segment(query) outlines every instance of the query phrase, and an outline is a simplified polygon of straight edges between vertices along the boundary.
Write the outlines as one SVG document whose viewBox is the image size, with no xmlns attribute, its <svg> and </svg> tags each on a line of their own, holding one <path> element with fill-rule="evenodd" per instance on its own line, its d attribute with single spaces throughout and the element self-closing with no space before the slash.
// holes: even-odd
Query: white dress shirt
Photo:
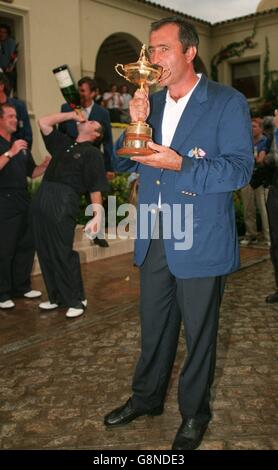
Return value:
<svg viewBox="0 0 278 470">
<path fill-rule="evenodd" d="M 171 98 L 170 94 L 168 89 L 166 96 L 166 102 L 164 110 L 163 118 L 162 123 L 162 145 L 169 147 L 171 146 L 171 143 L 180 119 L 193 92 L 197 86 L 201 77 L 201 74 L 197 74 L 198 76 L 198 80 L 192 89 L 184 96 L 177 101 Z M 158 207 L 161 208 L 161 193 L 159 193 Z"/>
</svg>

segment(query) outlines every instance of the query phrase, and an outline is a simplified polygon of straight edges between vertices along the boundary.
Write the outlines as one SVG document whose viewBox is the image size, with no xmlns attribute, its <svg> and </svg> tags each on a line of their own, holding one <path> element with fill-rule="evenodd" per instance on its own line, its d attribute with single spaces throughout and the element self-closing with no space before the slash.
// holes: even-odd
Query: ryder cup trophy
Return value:
<svg viewBox="0 0 278 470">
<path fill-rule="evenodd" d="M 140 54 L 140 56 L 137 62 L 124 65 L 118 64 L 114 67 L 117 73 L 128 81 L 139 86 L 142 91 L 145 85 L 152 85 L 158 83 L 163 79 L 168 78 L 170 71 L 164 70 L 162 66 L 150 63 L 146 56 L 146 46 L 143 44 Z M 148 142 L 152 140 L 152 129 L 146 122 L 140 121 L 130 123 L 126 131 L 124 141 L 124 146 L 117 151 L 117 155 L 128 158 L 135 155 L 146 156 L 152 154 L 154 151 L 148 148 Z M 123 73 L 119 71 L 120 67 Z"/>
</svg>

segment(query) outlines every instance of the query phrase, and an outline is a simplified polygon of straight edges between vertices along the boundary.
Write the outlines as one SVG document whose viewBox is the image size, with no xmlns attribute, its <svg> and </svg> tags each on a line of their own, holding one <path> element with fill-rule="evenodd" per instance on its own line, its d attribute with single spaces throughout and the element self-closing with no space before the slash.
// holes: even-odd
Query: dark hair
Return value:
<svg viewBox="0 0 278 470">
<path fill-rule="evenodd" d="M 95 131 L 99 133 L 99 135 L 96 140 L 97 141 L 101 140 L 103 138 L 104 134 L 104 130 L 103 126 L 99 123 L 99 128 Z"/>
<path fill-rule="evenodd" d="M 150 30 L 152 32 L 157 30 L 166 25 L 170 24 L 174 24 L 178 26 L 179 30 L 179 39 L 182 44 L 184 53 L 189 47 L 194 46 L 198 49 L 199 41 L 199 37 L 195 27 L 192 23 L 185 21 L 183 17 L 179 16 L 173 16 L 158 20 L 152 23 Z"/>
<path fill-rule="evenodd" d="M 95 81 L 90 77 L 88 76 L 84 76 L 86 77 L 82 77 L 78 82 L 78 85 L 79 87 L 84 84 L 88 84 L 89 87 L 91 92 L 92 92 L 96 91 L 97 86 Z"/>
<path fill-rule="evenodd" d="M 16 110 L 15 106 L 13 104 L 7 103 L 2 103 L 4 104 L 0 104 L 0 118 L 3 118 L 4 113 L 4 109 L 7 108 L 11 108 L 15 110 Z"/>
<path fill-rule="evenodd" d="M 10 83 L 8 77 L 2 72 L 0 72 L 0 84 L 4 85 L 4 92 L 8 97 L 10 94 Z"/>
</svg>

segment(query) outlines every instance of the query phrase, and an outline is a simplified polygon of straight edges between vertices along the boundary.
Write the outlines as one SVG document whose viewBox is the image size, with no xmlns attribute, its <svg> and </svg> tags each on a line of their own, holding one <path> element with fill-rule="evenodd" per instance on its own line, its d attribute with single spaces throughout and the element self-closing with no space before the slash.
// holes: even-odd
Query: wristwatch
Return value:
<svg viewBox="0 0 278 470">
<path fill-rule="evenodd" d="M 8 159 L 12 159 L 12 157 L 9 151 L 8 151 L 4 153 L 4 156 L 8 158 Z"/>
</svg>

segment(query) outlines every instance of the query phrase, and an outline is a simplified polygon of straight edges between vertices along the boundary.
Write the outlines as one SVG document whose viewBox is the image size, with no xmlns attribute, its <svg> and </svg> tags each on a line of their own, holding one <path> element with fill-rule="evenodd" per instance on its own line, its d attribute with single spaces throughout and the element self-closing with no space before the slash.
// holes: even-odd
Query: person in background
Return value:
<svg viewBox="0 0 278 470">
<path fill-rule="evenodd" d="M 130 104 L 131 121 L 148 121 L 153 129 L 156 142 L 148 143 L 152 155 L 117 159 L 119 171 L 134 171 L 140 174 L 138 201 L 138 232 L 135 244 L 135 263 L 140 266 L 141 291 L 140 302 L 141 326 L 141 353 L 134 373 L 131 398 L 124 404 L 107 414 L 103 423 L 109 428 L 126 424 L 143 415 L 158 415 L 163 413 L 165 399 L 178 344 L 181 322 L 184 326 L 187 354 L 179 379 L 178 401 L 182 420 L 172 446 L 172 450 L 193 450 L 200 445 L 212 416 L 210 406 L 210 392 L 214 377 L 219 311 L 227 275 L 239 268 L 239 250 L 234 211 L 233 192 L 249 182 L 253 168 L 252 138 L 249 108 L 245 97 L 236 90 L 208 80 L 204 74 L 196 74 L 193 63 L 197 53 L 199 38 L 193 25 L 185 21 L 183 17 L 169 17 L 153 23 L 151 27 L 149 53 L 151 62 L 171 71 L 161 83 L 164 89 L 151 95 L 150 101 L 146 90 L 137 90 Z M 143 222 L 139 212 L 150 205 L 153 209 L 147 214 L 155 220 L 156 230 L 149 224 L 140 234 L 140 227 Z M 116 147 L 122 146 L 122 137 Z"/>
<path fill-rule="evenodd" d="M 34 247 L 30 217 L 30 197 L 27 187 L 27 177 L 36 178 L 44 173 L 51 157 L 46 157 L 42 165 L 36 165 L 25 140 L 14 138 L 17 126 L 17 117 L 15 107 L 8 103 L 0 105 L 0 223 L 1 227 L 0 234 L 0 309 L 12 309 L 15 305 L 13 298 L 22 297 L 29 299 L 34 299 L 41 296 L 41 291 L 31 290 L 31 274 L 34 258 Z"/>
<path fill-rule="evenodd" d="M 119 92 L 118 93 L 118 89 L 117 85 L 113 84 L 112 84 L 110 88 L 110 91 L 105 92 L 103 96 L 103 104 L 108 110 L 110 114 L 111 123 L 112 122 L 121 122 L 120 119 L 122 106 L 123 104 L 121 96 Z"/>
<path fill-rule="evenodd" d="M 0 104 L 10 104 L 15 107 L 17 116 L 17 127 L 13 135 L 13 139 L 21 139 L 25 140 L 28 144 L 29 149 L 32 149 L 33 135 L 32 130 L 28 113 L 25 103 L 21 100 L 14 98 L 10 98 L 10 88 L 9 81 L 5 74 L 0 72 Z"/>
<path fill-rule="evenodd" d="M 243 247 L 258 242 L 257 235 L 256 206 L 258 207 L 262 222 L 263 242 L 270 246 L 269 227 L 266 206 L 266 202 L 268 193 L 268 189 L 261 185 L 255 189 L 252 188 L 250 183 L 240 190 L 240 194 L 242 199 L 244 211 L 244 221 L 246 230 L 245 237 L 239 242 Z M 253 145 L 255 162 L 256 167 L 261 166 L 264 159 L 269 149 L 268 139 L 263 133 L 263 122 L 261 118 L 255 117 L 252 121 Z"/>
<path fill-rule="evenodd" d="M 55 113 L 39 119 L 39 126 L 41 130 L 46 148 L 52 156 L 52 160 L 45 174 L 42 182 L 34 198 L 32 206 L 34 232 L 36 249 L 47 291 L 49 300 L 40 304 L 40 308 L 47 311 L 61 307 L 67 307 L 66 318 L 74 318 L 83 314 L 87 303 L 85 296 L 82 279 L 79 255 L 73 248 L 76 221 L 79 210 L 79 201 L 82 194 L 89 193 L 96 217 L 85 228 L 94 235 L 100 230 L 100 215 L 98 210 L 102 202 L 101 192 L 107 190 L 108 185 L 105 173 L 103 158 L 100 150 L 92 144 L 98 139 L 102 139 L 102 127 L 97 121 L 87 120 L 78 113 L 73 112 Z M 55 126 L 73 120 L 78 124 L 78 134 L 75 140 L 58 130 Z"/>
<path fill-rule="evenodd" d="M 132 98 L 132 97 L 128 91 L 128 89 L 127 85 L 122 85 L 120 91 L 120 95 L 122 102 L 122 106 L 120 115 L 120 119 L 122 123 L 129 123 L 130 121 L 129 107 L 129 103 Z"/>
<path fill-rule="evenodd" d="M 102 106 L 103 104 L 103 96 L 99 87 L 96 87 L 95 91 L 96 93 L 94 98 L 94 102 L 99 105 Z"/>
<path fill-rule="evenodd" d="M 9 85 L 11 90 L 16 91 L 16 65 L 18 54 L 16 41 L 11 36 L 11 30 L 9 25 L 1 23 L 0 26 L 0 68 L 6 75 L 9 81 Z"/>
</svg>

